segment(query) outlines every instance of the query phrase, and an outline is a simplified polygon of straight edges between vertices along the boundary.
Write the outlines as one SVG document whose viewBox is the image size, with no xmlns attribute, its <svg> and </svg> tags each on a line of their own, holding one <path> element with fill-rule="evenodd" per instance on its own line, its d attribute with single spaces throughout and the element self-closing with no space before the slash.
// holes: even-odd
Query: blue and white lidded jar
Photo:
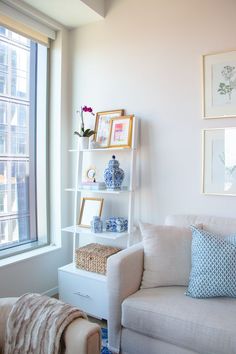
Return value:
<svg viewBox="0 0 236 354">
<path fill-rule="evenodd" d="M 106 229 L 106 231 L 111 232 L 124 232 L 128 230 L 128 219 L 124 217 L 113 217 L 115 216 L 111 217 L 105 221 Z"/>
<path fill-rule="evenodd" d="M 100 217 L 98 216 L 94 216 L 92 221 L 91 222 L 91 231 L 95 233 L 102 233 L 103 231 L 103 223 Z"/>
<path fill-rule="evenodd" d="M 114 190 L 120 190 L 121 188 L 122 183 L 124 179 L 124 172 L 120 167 L 119 169 L 119 164 L 118 160 L 115 159 L 115 155 L 113 155 L 112 158 L 113 159 L 109 161 L 108 168 L 105 169 L 104 174 L 104 179 L 107 189 Z"/>
<path fill-rule="evenodd" d="M 128 230 L 128 220 L 127 218 L 119 217 L 118 217 L 116 221 L 116 232 L 124 232 Z"/>
</svg>

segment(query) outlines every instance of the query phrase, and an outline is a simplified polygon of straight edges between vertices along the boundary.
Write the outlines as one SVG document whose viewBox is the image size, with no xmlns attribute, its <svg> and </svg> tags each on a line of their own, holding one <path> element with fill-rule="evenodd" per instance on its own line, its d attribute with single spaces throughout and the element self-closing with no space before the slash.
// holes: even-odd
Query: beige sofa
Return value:
<svg viewBox="0 0 236 354">
<path fill-rule="evenodd" d="M 99 354 L 101 346 L 100 335 L 100 326 L 96 324 L 92 323 L 84 319 L 80 318 L 73 321 L 67 328 L 64 334 L 65 343 L 66 349 L 65 354 Z M 13 305 L 17 298 L 2 298 L 0 301 L 0 354 L 3 354 L 4 342 L 5 330 L 8 316 L 10 312 Z"/>
<path fill-rule="evenodd" d="M 228 298 L 194 299 L 185 295 L 185 286 L 172 286 L 147 289 L 140 289 L 143 270 L 144 253 L 142 243 L 124 250 L 108 259 L 108 281 L 109 314 L 108 325 L 108 336 L 109 348 L 113 353 L 136 354 L 236 354 L 236 298 Z M 166 217 L 166 225 L 186 226 L 193 224 L 203 224 L 203 228 L 210 232 L 214 232 L 223 235 L 236 233 L 236 219 L 204 216 L 179 216 Z"/>
</svg>

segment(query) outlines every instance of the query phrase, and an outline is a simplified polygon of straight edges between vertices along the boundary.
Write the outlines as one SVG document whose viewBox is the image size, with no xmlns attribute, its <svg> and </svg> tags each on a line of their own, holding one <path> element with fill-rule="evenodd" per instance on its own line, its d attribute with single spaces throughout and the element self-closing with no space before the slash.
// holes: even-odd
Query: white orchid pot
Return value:
<svg viewBox="0 0 236 354">
<path fill-rule="evenodd" d="M 89 137 L 81 137 L 80 136 L 79 141 L 80 150 L 85 150 L 89 148 Z"/>
</svg>

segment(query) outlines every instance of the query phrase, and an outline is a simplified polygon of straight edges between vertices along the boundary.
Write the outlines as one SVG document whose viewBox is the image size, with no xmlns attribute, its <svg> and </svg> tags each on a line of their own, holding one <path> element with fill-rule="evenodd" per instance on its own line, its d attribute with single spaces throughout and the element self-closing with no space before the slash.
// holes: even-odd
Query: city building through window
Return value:
<svg viewBox="0 0 236 354">
<path fill-rule="evenodd" d="M 40 242 L 40 238 L 38 234 L 37 211 L 37 188 L 36 184 L 38 164 L 37 166 L 37 141 L 40 142 L 40 135 L 37 131 L 37 106 L 39 98 L 39 93 L 37 89 L 38 77 L 40 70 L 46 70 L 46 67 L 40 69 L 40 63 L 46 63 L 47 59 L 40 59 L 39 56 L 47 56 L 47 48 L 23 36 L 13 32 L 4 27 L 0 27 L 0 256 L 6 254 L 6 250 L 13 249 L 18 252 L 23 249 L 22 246 L 26 244 L 28 248 L 38 246 Z M 42 133 L 43 139 L 42 144 L 46 144 L 45 137 L 45 132 Z M 47 83 L 44 79 L 45 90 Z M 42 122 L 38 127 L 42 126 Z"/>
</svg>

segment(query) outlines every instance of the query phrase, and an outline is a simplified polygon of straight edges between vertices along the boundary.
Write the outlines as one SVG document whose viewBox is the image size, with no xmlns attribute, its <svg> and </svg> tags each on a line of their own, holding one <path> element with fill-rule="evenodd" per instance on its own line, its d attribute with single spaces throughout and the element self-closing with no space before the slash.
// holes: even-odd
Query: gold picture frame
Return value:
<svg viewBox="0 0 236 354">
<path fill-rule="evenodd" d="M 236 89 L 235 85 L 236 77 L 236 50 L 229 51 L 210 53 L 202 56 L 202 105 L 203 119 L 225 118 L 236 117 Z"/>
<path fill-rule="evenodd" d="M 95 131 L 96 132 L 95 137 L 95 141 L 99 146 L 101 148 L 106 148 L 108 147 L 110 132 L 110 121 L 111 119 L 116 117 L 123 116 L 124 114 L 124 110 L 122 109 L 116 109 L 118 110 L 114 110 L 99 112 L 96 114 Z"/>
<path fill-rule="evenodd" d="M 132 140 L 133 120 L 134 116 L 132 115 L 128 115 L 119 117 L 115 118 L 112 118 L 111 120 L 109 140 L 109 147 L 111 147 L 130 148 L 132 145 Z"/>
<path fill-rule="evenodd" d="M 91 227 L 90 222 L 92 221 L 93 217 L 93 216 L 97 216 L 101 217 L 104 200 L 103 198 L 95 198 L 83 197 L 82 200 L 79 217 L 78 224 L 80 227 L 89 228 Z"/>
</svg>

